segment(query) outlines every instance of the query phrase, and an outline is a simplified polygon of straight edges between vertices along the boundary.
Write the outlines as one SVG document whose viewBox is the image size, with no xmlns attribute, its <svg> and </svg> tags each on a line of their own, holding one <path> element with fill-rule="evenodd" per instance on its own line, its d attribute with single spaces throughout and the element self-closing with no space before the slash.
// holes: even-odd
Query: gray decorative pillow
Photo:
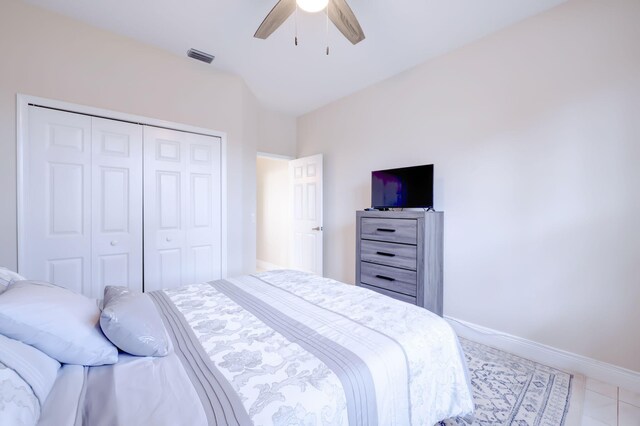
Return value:
<svg viewBox="0 0 640 426">
<path fill-rule="evenodd" d="M 100 324 L 103 332 L 111 342 L 123 351 L 135 356 L 167 356 L 170 350 L 169 338 L 161 318 L 155 306 L 149 297 L 145 294 L 134 292 L 125 287 L 107 286 L 104 293 L 103 308 L 100 318 Z"/>
</svg>

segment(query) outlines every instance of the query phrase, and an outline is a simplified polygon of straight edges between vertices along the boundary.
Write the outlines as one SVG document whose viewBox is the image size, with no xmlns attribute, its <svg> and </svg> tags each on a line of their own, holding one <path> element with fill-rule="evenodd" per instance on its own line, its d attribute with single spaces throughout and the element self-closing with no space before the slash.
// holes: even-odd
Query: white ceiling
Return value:
<svg viewBox="0 0 640 426">
<path fill-rule="evenodd" d="M 215 54 L 214 67 L 240 75 L 262 103 L 273 109 L 295 115 L 300 115 L 389 77 L 438 55 L 454 49 L 521 20 L 562 3 L 567 0 L 348 0 L 363 28 L 367 39 L 354 47 L 331 25 L 329 30 L 330 56 L 325 56 L 326 36 L 326 15 L 300 12 L 298 20 L 299 47 L 294 46 L 294 19 L 293 15 L 267 40 L 253 39 L 253 34 L 277 0 L 110 0 L 106 1 L 26 0 L 33 3 L 100 27 L 182 55 L 191 47 Z"/>
</svg>

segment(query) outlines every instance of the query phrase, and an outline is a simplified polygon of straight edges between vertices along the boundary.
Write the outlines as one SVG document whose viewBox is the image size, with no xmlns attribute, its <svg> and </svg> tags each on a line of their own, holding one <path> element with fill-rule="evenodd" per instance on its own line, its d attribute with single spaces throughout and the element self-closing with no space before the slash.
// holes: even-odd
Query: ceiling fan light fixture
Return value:
<svg viewBox="0 0 640 426">
<path fill-rule="evenodd" d="M 296 0 L 297 5 L 303 10 L 310 13 L 314 13 L 319 12 L 326 8 L 328 4 L 329 0 Z"/>
</svg>

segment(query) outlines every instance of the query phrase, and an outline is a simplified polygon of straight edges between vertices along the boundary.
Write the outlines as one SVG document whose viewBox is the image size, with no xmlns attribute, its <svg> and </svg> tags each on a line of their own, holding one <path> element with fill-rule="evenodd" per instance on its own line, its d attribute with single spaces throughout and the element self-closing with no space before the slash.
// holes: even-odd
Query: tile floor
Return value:
<svg viewBox="0 0 640 426">
<path fill-rule="evenodd" d="M 622 388 L 592 379 L 587 378 L 582 420 L 582 426 L 640 426 L 640 394 L 628 391 Z"/>
</svg>

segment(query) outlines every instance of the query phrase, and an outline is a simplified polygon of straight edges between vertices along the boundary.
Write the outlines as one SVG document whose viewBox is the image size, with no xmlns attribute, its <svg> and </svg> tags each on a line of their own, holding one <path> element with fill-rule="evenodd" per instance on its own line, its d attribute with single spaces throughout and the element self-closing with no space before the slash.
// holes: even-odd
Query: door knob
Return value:
<svg viewBox="0 0 640 426">
<path fill-rule="evenodd" d="M 166 237 L 166 242 L 171 242 L 172 240 L 172 238 L 168 237 Z"/>
<path fill-rule="evenodd" d="M 322 231 L 323 229 L 323 227 L 321 226 L 319 226 L 311 229 L 314 231 Z"/>
<path fill-rule="evenodd" d="M 116 246 L 118 243 L 118 241 L 116 240 L 112 240 L 110 243 L 111 246 Z"/>
</svg>

